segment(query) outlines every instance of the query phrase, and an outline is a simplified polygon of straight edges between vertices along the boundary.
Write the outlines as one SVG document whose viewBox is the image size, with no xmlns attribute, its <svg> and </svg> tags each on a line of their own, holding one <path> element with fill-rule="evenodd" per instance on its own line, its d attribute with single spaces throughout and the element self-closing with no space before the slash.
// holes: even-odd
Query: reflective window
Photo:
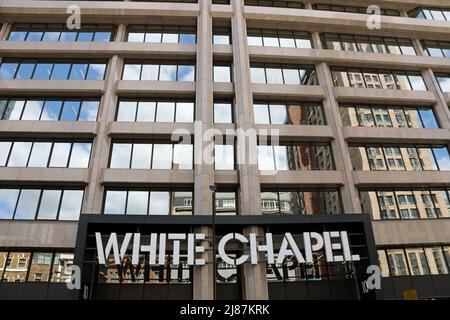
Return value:
<svg viewBox="0 0 450 320">
<path fill-rule="evenodd" d="M 314 67 L 308 66 L 284 65 L 276 65 L 252 64 L 250 72 L 251 72 L 251 79 L 252 83 L 282 84 L 288 84 L 315 85 L 317 84 L 317 80 Z"/>
<path fill-rule="evenodd" d="M 296 48 L 312 48 L 312 38 L 309 32 L 296 31 L 284 30 L 275 30 L 261 29 L 249 28 L 247 31 L 247 39 L 248 45 L 263 46 L 277 47 Z"/>
<path fill-rule="evenodd" d="M 214 26 L 213 29 L 213 44 L 220 44 L 227 45 L 231 44 L 231 29 L 227 27 L 220 27 Z"/>
<path fill-rule="evenodd" d="M 188 64 L 144 64 L 125 62 L 122 76 L 122 80 L 136 80 L 169 81 L 195 81 L 195 66 Z"/>
<path fill-rule="evenodd" d="M 348 6 L 338 5 L 332 4 L 334 5 L 322 4 L 314 4 L 312 9 L 319 10 L 341 12 L 367 14 L 367 7 Z M 400 12 L 396 10 L 380 8 L 380 14 L 382 15 L 395 16 L 400 16 Z"/>
<path fill-rule="evenodd" d="M 258 124 L 283 124 L 306 125 L 321 125 L 325 124 L 325 118 L 324 118 L 321 105 L 312 103 L 294 103 L 290 102 L 288 103 L 276 103 L 262 104 L 258 103 L 254 104 L 253 108 L 255 123 Z"/>
<path fill-rule="evenodd" d="M 436 73 L 436 78 L 439 84 L 442 91 L 443 92 L 450 92 L 450 74 L 444 74 Z"/>
<path fill-rule="evenodd" d="M 129 101 L 123 100 L 119 102 L 117 113 L 116 121 L 157 122 L 193 122 L 194 118 L 194 102 L 157 101 Z"/>
<path fill-rule="evenodd" d="M 213 107 L 214 109 L 214 123 L 233 123 L 233 115 L 232 104 L 230 103 L 223 103 L 215 102 Z"/>
<path fill-rule="evenodd" d="M 196 44 L 196 26 L 170 25 L 130 25 L 127 29 L 127 38 L 126 36 L 128 42 L 137 42 L 160 43 L 185 43 Z"/>
<path fill-rule="evenodd" d="M 234 191 L 216 191 L 215 194 L 215 211 L 216 215 L 236 215 L 237 213 L 237 193 Z"/>
<path fill-rule="evenodd" d="M 424 40 L 421 42 L 425 52 L 430 56 L 435 57 L 443 57 L 450 58 L 450 42 L 436 41 L 428 40 Z"/>
<path fill-rule="evenodd" d="M 244 2 L 246 6 L 259 6 L 276 7 L 297 8 L 302 9 L 304 8 L 304 4 L 302 2 L 293 0 L 263 0 L 245 0 Z"/>
<path fill-rule="evenodd" d="M 442 9 L 434 7 L 432 8 L 423 7 L 419 7 L 409 12 L 408 15 L 411 17 L 421 19 L 425 19 L 441 21 L 450 21 L 450 9 Z"/>
<path fill-rule="evenodd" d="M 214 164 L 215 170 L 235 170 L 234 153 L 234 145 L 219 144 L 215 144 L 214 147 Z"/>
<path fill-rule="evenodd" d="M 219 66 L 215 65 L 213 68 L 213 76 L 214 82 L 231 82 L 231 70 L 230 66 Z"/>
</svg>

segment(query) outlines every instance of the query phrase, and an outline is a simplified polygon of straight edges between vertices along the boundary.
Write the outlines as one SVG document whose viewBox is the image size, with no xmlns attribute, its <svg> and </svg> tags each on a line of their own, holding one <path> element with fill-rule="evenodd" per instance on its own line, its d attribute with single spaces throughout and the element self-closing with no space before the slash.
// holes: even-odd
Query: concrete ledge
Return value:
<svg viewBox="0 0 450 320">
<path fill-rule="evenodd" d="M 308 49 L 286 48 L 255 46 L 249 46 L 249 55 L 251 61 L 268 62 L 278 61 L 286 63 L 319 64 L 317 63 L 325 62 L 334 66 L 344 66 L 351 67 L 360 66 L 378 68 L 386 68 L 410 70 L 421 70 L 425 68 L 431 68 L 431 69 L 444 72 L 450 70 L 450 59 L 424 56 L 385 54 L 368 53 L 321 49 Z"/>
<path fill-rule="evenodd" d="M 12 221 L 0 220 L 0 247 L 35 248 L 73 248 L 75 247 L 78 222 L 58 221 Z"/>
<path fill-rule="evenodd" d="M 444 96 L 446 101 L 449 107 L 450 105 L 450 93 L 446 92 L 448 93 L 444 93 Z"/>
<path fill-rule="evenodd" d="M 340 102 L 357 103 L 397 103 L 407 105 L 431 105 L 436 103 L 436 98 L 433 92 L 427 91 L 413 91 L 405 90 L 383 89 L 355 88 L 339 87 L 333 87 L 333 91 L 336 99 Z"/>
<path fill-rule="evenodd" d="M 344 137 L 348 142 L 365 143 L 371 142 L 376 143 L 447 143 L 450 139 L 450 133 L 448 129 L 431 129 L 409 128 L 390 128 L 356 127 L 346 126 L 342 128 Z"/>
<path fill-rule="evenodd" d="M 418 39 L 430 37 L 441 40 L 448 39 L 450 32 L 450 25 L 445 21 L 438 21 L 401 17 L 381 16 L 381 23 L 383 27 L 379 30 L 367 30 L 367 19 L 368 15 L 364 14 L 324 11 L 268 7 L 252 6 L 244 6 L 244 15 L 248 22 L 249 27 L 259 27 L 262 25 L 267 28 L 271 28 L 275 26 L 305 29 L 310 31 L 342 33 L 353 33 L 357 34 L 366 31 L 366 33 L 371 32 L 372 35 L 381 35 L 403 37 L 410 37 L 412 32 Z"/>
<path fill-rule="evenodd" d="M 214 82 L 213 85 L 213 90 L 215 97 L 232 97 L 234 92 L 234 84 L 232 83 Z"/>
<path fill-rule="evenodd" d="M 0 137 L 27 137 L 34 138 L 61 137 L 62 134 L 65 138 L 93 138 L 97 135 L 99 123 L 94 121 L 40 121 L 18 120 L 2 120 L 0 123 Z"/>
<path fill-rule="evenodd" d="M 420 244 L 450 243 L 450 219 L 424 219 L 420 220 L 405 220 L 373 221 L 372 224 L 375 238 L 376 246 L 387 245 Z"/>
<path fill-rule="evenodd" d="M 392 188 L 397 187 L 438 186 L 450 186 L 450 171 L 353 171 L 352 174 L 354 183 L 359 186 L 384 187 L 388 187 Z"/>
<path fill-rule="evenodd" d="M 5 95 L 11 95 L 24 94 L 36 96 L 81 96 L 100 96 L 104 93 L 105 81 L 89 80 L 0 80 L 0 94 Z"/>
<path fill-rule="evenodd" d="M 133 138 L 170 138 L 172 134 L 175 130 L 182 130 L 190 134 L 194 134 L 194 125 L 191 123 L 169 123 L 147 122 L 126 122 L 120 121 L 118 122 L 109 122 L 107 131 L 110 136 L 114 138 L 124 138 L 128 139 Z"/>
<path fill-rule="evenodd" d="M 231 18 L 233 15 L 233 9 L 231 5 L 211 4 L 211 16 L 214 18 Z"/>
<path fill-rule="evenodd" d="M 315 85 L 307 86 L 309 85 L 295 85 L 273 84 L 252 84 L 253 95 L 255 99 L 301 99 L 304 101 L 321 101 L 325 99 L 325 88 L 321 86 Z"/>
<path fill-rule="evenodd" d="M 14 185 L 25 185 L 23 184 L 32 185 L 75 186 L 86 185 L 89 183 L 90 169 L 60 168 L 32 168 L 10 167 L 0 167 L 0 184 L 5 185 L 5 184 Z"/>
<path fill-rule="evenodd" d="M 216 184 L 223 185 L 234 185 L 234 186 L 239 184 L 239 178 L 238 171 L 234 170 L 215 170 L 214 173 L 214 181 Z"/>
<path fill-rule="evenodd" d="M 160 170 L 138 169 L 102 169 L 100 177 L 100 183 L 109 186 L 116 186 L 126 188 L 136 186 L 144 186 L 161 184 L 162 185 L 193 185 L 194 181 L 194 170 Z"/>
<path fill-rule="evenodd" d="M 313 187 L 316 186 L 334 186 L 343 185 L 344 181 L 343 176 L 341 171 L 327 170 L 316 170 L 314 171 L 279 171 L 274 175 L 270 172 L 264 171 L 260 171 L 260 182 L 266 186 L 282 184 L 282 185 L 303 186 Z"/>
<path fill-rule="evenodd" d="M 179 59 L 195 59 L 196 51 L 196 44 L 148 43 L 122 42 L 39 42 L 17 41 L 2 41 L 0 44 L 0 50 L 3 56 L 11 57 L 30 58 L 71 58 L 75 57 L 80 58 L 103 58 L 107 59 L 114 55 L 119 55 L 125 59 L 137 58 L 141 59 L 143 54 L 147 57 L 151 58 L 152 56 Z"/>
<path fill-rule="evenodd" d="M 115 91 L 119 96 L 132 97 L 153 97 L 157 96 L 162 97 L 195 97 L 195 88 L 196 90 L 195 82 L 183 81 L 149 81 L 127 80 L 122 80 L 115 82 Z"/>
<path fill-rule="evenodd" d="M 334 135 L 333 130 L 331 126 L 311 125 L 272 125 L 258 124 L 254 126 L 258 130 L 266 130 L 269 135 L 272 130 L 278 130 L 279 135 L 281 141 L 297 141 L 295 140 L 304 141 L 329 141 L 334 139 Z"/>
<path fill-rule="evenodd" d="M 213 45 L 213 54 L 215 58 L 224 58 L 228 59 L 232 58 L 233 54 L 233 52 L 232 45 L 214 44 Z"/>
</svg>

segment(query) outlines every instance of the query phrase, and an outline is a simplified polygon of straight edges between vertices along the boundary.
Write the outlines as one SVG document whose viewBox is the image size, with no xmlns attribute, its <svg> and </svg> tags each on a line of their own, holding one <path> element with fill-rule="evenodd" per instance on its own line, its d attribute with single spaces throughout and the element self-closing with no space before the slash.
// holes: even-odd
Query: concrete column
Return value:
<svg viewBox="0 0 450 320">
<path fill-rule="evenodd" d="M 214 272 L 213 267 L 212 261 L 214 256 L 212 248 L 212 242 L 207 240 L 198 245 L 201 245 L 205 247 L 205 252 L 199 258 L 203 258 L 207 263 L 203 266 L 193 266 L 193 300 L 213 300 L 213 286 L 214 282 L 212 281 Z M 205 233 L 211 240 L 212 236 L 212 228 L 207 226 L 202 226 L 194 230 L 195 233 Z"/>
<path fill-rule="evenodd" d="M 212 164 L 205 163 L 203 158 L 203 151 L 208 145 L 212 143 L 212 137 L 207 140 L 203 139 L 204 132 L 211 129 L 213 125 L 213 78 L 212 74 L 213 64 L 212 41 L 212 18 L 210 14 L 211 6 L 211 0 L 199 0 L 199 5 L 200 13 L 197 19 L 197 49 L 196 72 L 196 93 L 195 116 L 196 125 L 201 125 L 201 129 L 195 130 L 194 141 L 195 159 L 194 172 L 195 170 L 194 185 L 194 215 L 212 215 L 212 193 L 208 186 L 214 185 L 214 168 Z M 205 259 L 210 263 L 204 266 L 194 266 L 193 293 L 194 299 L 213 299 L 213 285 L 215 280 L 215 276 L 212 263 L 214 256 L 211 249 L 208 255 L 205 252 Z M 201 227 L 198 232 L 208 233 L 212 237 L 212 228 L 208 227 Z"/>
<path fill-rule="evenodd" d="M 10 32 L 12 25 L 9 23 L 3 23 L 0 29 L 0 40 L 6 40 Z"/>
<path fill-rule="evenodd" d="M 89 185 L 86 188 L 83 204 L 82 213 L 101 213 L 103 199 L 104 187 L 100 183 L 100 177 L 102 169 L 107 168 L 109 157 L 111 140 L 107 132 L 108 124 L 114 120 L 118 98 L 114 91 L 114 86 L 116 81 L 120 80 L 123 66 L 123 59 L 115 54 L 108 62 L 107 73 L 105 79 L 105 92 L 101 100 L 98 118 L 99 125 L 97 137 L 93 140 L 93 147 L 91 159 L 91 172 Z M 125 25 L 118 25 L 116 37 L 116 41 L 123 41 L 125 34 Z"/>
<path fill-rule="evenodd" d="M 244 281 L 243 286 L 243 299 L 248 300 L 268 300 L 267 269 L 263 253 L 262 252 L 258 258 L 259 263 L 256 265 L 252 265 L 247 261 L 243 266 L 243 277 Z M 256 233 L 258 237 L 264 237 L 264 229 L 256 226 L 252 226 L 244 229 L 243 233 L 247 238 L 250 233 Z M 244 254 L 250 254 L 248 251 Z"/>
<path fill-rule="evenodd" d="M 343 211 L 346 213 L 357 213 L 361 212 L 361 208 L 357 191 L 352 178 L 352 166 L 347 144 L 343 136 L 342 129 L 342 122 L 339 110 L 339 106 L 334 96 L 333 89 L 333 83 L 330 71 L 327 64 L 321 63 L 316 66 L 319 83 L 320 85 L 325 87 L 326 93 L 326 97 L 323 103 L 325 113 L 328 125 L 332 127 L 336 138 L 331 141 L 331 145 L 333 153 L 336 169 L 342 172 L 344 176 L 344 185 L 341 189 L 341 193 L 343 205 Z"/>
<path fill-rule="evenodd" d="M 233 8 L 232 27 L 233 57 L 233 77 L 235 93 L 235 111 L 236 129 L 246 131 L 254 128 L 253 105 L 253 101 L 250 74 L 250 65 L 247 44 L 246 22 L 244 16 L 244 0 L 230 0 Z M 259 170 L 256 161 L 252 165 L 250 162 L 251 158 L 256 154 L 256 149 L 251 147 L 251 143 L 247 143 L 249 139 L 237 139 L 237 154 L 245 154 L 245 159 L 239 159 L 242 164 L 238 164 L 240 185 L 240 210 L 242 215 L 250 215 L 261 214 Z"/>
<path fill-rule="evenodd" d="M 450 112 L 445 99 L 444 94 L 443 94 L 432 69 L 427 69 L 422 71 L 422 76 L 427 87 L 429 91 L 433 92 L 436 97 L 437 101 L 434 108 L 436 116 L 442 128 L 450 129 Z"/>
</svg>

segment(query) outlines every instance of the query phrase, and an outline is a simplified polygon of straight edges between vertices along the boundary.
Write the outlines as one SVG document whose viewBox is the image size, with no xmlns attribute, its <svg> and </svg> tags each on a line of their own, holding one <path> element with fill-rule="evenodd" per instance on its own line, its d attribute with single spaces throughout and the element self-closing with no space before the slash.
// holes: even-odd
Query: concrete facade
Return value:
<svg viewBox="0 0 450 320">
<path fill-rule="evenodd" d="M 5 97 L 95 97 L 101 100 L 97 122 L 0 121 L 0 138 L 93 138 L 89 169 L 23 168 L 0 168 L 0 185 L 34 185 L 85 186 L 82 214 L 102 214 L 105 187 L 139 187 L 153 184 L 170 187 L 185 186 L 193 187 L 193 215 L 212 215 L 212 194 L 208 187 L 214 184 L 239 189 L 239 215 L 261 215 L 261 189 L 268 186 L 339 187 L 344 214 L 362 213 L 358 188 L 388 188 L 450 187 L 450 172 L 389 172 L 353 171 L 348 146 L 352 142 L 450 144 L 450 93 L 442 93 L 434 76 L 434 71 L 450 73 L 450 58 L 427 57 L 417 40 L 450 40 L 450 22 L 408 18 L 406 12 L 422 5 L 450 8 L 448 0 L 374 0 L 370 3 L 401 11 L 401 17 L 381 16 L 381 30 L 369 31 L 366 26 L 367 15 L 311 10 L 314 2 L 345 5 L 367 5 L 366 1 L 323 0 L 319 1 L 305 1 L 305 10 L 244 5 L 244 0 L 231 0 L 229 5 L 214 4 L 209 0 L 200 0 L 196 3 L 170 3 L 119 1 L 35 1 L 2 0 L 0 4 L 0 55 L 0 59 L 7 57 L 58 59 L 63 58 L 108 59 L 105 81 L 0 80 L 0 96 Z M 108 169 L 111 139 L 167 139 L 175 129 L 184 129 L 194 136 L 194 156 L 201 156 L 201 152 L 214 139 L 202 140 L 203 133 L 209 128 L 250 129 L 279 129 L 281 140 L 330 142 L 336 170 L 280 172 L 275 175 L 261 175 L 257 165 L 238 165 L 234 171 L 214 171 L 214 165 L 203 164 L 195 165 L 192 171 Z M 69 2 L 81 7 L 82 23 L 108 23 L 116 26 L 114 41 L 101 43 L 23 42 L 5 41 L 11 26 L 16 23 L 63 23 L 67 17 L 66 10 Z M 341 103 L 375 103 L 408 106 L 432 106 L 440 125 L 439 129 L 343 127 L 339 109 Z M 191 123 L 144 123 L 115 121 L 117 101 L 122 97 L 143 98 L 182 98 L 195 100 L 195 120 L 201 121 L 203 131 L 197 132 Z M 76 222 L 0 221 L 0 247 L 73 248 L 75 244 Z M 360 67 L 420 71 L 429 91 L 414 91 L 334 87 L 330 66 Z M 449 218 L 441 220 L 373 221 L 376 244 L 383 246 L 395 245 L 450 244 Z M 370 54 L 322 49 L 319 32 L 326 32 L 404 37 L 415 40 L 417 56 Z M 254 124 L 253 100 L 318 102 L 322 104 L 326 120 L 325 126 L 271 125 Z M 194 60 L 196 65 L 196 82 L 127 81 L 121 79 L 125 59 L 162 59 L 174 60 Z M 249 65 L 253 62 L 309 64 L 315 66 L 319 85 L 307 86 L 251 83 Z M 197 44 L 159 44 L 126 42 L 127 25 L 149 22 L 164 24 L 188 24 L 197 26 Z M 247 26 L 265 28 L 310 31 L 315 49 L 259 47 L 247 45 Z M 244 268 L 245 279 L 243 299 L 268 299 L 267 283 L 264 263 L 256 267 L 249 265 Z M 213 294 L 213 268 L 209 266 L 194 268 L 193 299 L 211 299 Z M 234 124 L 214 125 L 212 104 L 215 99 L 232 99 L 234 104 Z M 216 60 L 231 62 L 233 83 L 213 83 L 212 68 Z M 231 45 L 212 45 L 212 29 L 217 21 L 224 21 L 231 26 Z M 237 139 L 236 150 L 248 150 L 247 142 Z M 256 225 L 248 228 L 248 232 L 261 232 Z M 204 227 L 201 232 L 211 233 L 211 229 Z"/>
</svg>

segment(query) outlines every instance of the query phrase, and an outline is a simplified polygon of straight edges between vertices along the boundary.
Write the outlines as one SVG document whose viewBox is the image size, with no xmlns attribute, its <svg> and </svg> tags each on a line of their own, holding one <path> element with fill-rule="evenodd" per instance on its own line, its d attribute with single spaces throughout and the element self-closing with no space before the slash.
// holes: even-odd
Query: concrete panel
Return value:
<svg viewBox="0 0 450 320">
<path fill-rule="evenodd" d="M 284 171 L 273 172 L 261 171 L 260 178 L 261 184 L 267 185 L 276 184 L 299 186 L 337 186 L 343 184 L 343 176 L 341 171 L 335 171 L 325 170 L 321 171 Z"/>
<path fill-rule="evenodd" d="M 269 133 L 274 132 L 270 130 L 278 130 L 278 134 L 281 141 L 331 141 L 334 137 L 333 131 L 331 126 L 307 125 L 276 125 L 256 124 L 255 127 L 257 131 L 262 130 L 267 130 L 265 131 L 260 131 Z"/>
<path fill-rule="evenodd" d="M 176 184 L 180 185 L 192 185 L 194 182 L 194 170 L 163 170 L 129 169 L 103 169 L 100 178 L 100 182 L 105 185 L 127 187 L 143 185 L 148 186 L 149 184 L 154 185 L 161 184 L 168 185 L 168 184 L 172 185 Z"/>
<path fill-rule="evenodd" d="M 302 101 L 322 101 L 325 97 L 325 91 L 323 87 L 319 86 L 304 86 L 294 85 L 272 84 L 252 84 L 252 88 L 253 94 L 254 99 L 281 99 L 285 100 L 296 99 L 302 99 Z"/>
<path fill-rule="evenodd" d="M 89 181 L 90 169 L 60 168 L 30 168 L 8 167 L 0 167 L 0 183 L 4 185 L 6 184 L 17 185 L 17 184 L 21 185 L 26 183 L 28 185 L 43 185 L 72 186 L 79 186 L 86 185 Z"/>
<path fill-rule="evenodd" d="M 405 90 L 383 89 L 355 88 L 337 87 L 333 87 L 333 91 L 336 99 L 340 102 L 359 103 L 392 103 L 404 105 L 416 105 L 421 106 L 434 104 L 436 101 L 436 97 L 432 92 L 424 91 L 411 91 Z"/>
<path fill-rule="evenodd" d="M 367 143 L 371 142 L 376 143 L 437 143 L 435 144 L 446 143 L 450 140 L 450 133 L 448 129 L 430 129 L 408 128 L 387 128 L 357 127 L 346 126 L 342 128 L 344 137 L 348 142 L 363 143 Z"/>
<path fill-rule="evenodd" d="M 5 95 L 9 95 L 26 94 L 32 96 L 69 96 L 98 97 L 102 95 L 104 91 L 105 81 L 89 80 L 85 80 L 81 81 L 77 80 L 0 80 L 0 94 Z"/>
<path fill-rule="evenodd" d="M 98 129 L 98 122 L 92 121 L 38 121 L 16 120 L 2 120 L 0 123 L 0 137 L 8 137 L 12 136 L 17 137 L 42 138 L 60 137 L 60 135 L 64 135 L 65 138 L 92 138 L 96 136 Z"/>
<path fill-rule="evenodd" d="M 128 97 L 156 97 L 154 96 L 163 97 L 179 97 L 190 98 L 195 96 L 195 82 L 179 81 L 143 81 L 125 80 L 121 80 L 116 82 L 114 86 L 116 95 Z"/>
<path fill-rule="evenodd" d="M 450 230 L 450 219 L 424 219 L 422 220 L 397 220 L 373 221 L 372 224 L 374 233 L 375 241 L 378 246 L 387 245 L 420 244 L 446 243 L 450 243 L 450 233 L 447 231 Z"/>
<path fill-rule="evenodd" d="M 194 125 L 190 123 L 169 123 L 135 122 L 118 122 L 110 122 L 108 126 L 107 134 L 114 138 L 125 138 L 129 139 L 138 138 L 152 138 L 156 139 L 161 138 L 171 138 L 172 133 L 177 129 L 180 133 L 184 132 L 187 134 L 194 134 Z"/>
<path fill-rule="evenodd" d="M 355 185 L 362 186 L 368 186 L 379 187 L 384 186 L 388 187 L 413 186 L 441 186 L 450 184 L 450 171 L 353 171 L 352 174 Z"/>
<path fill-rule="evenodd" d="M 214 181 L 219 185 L 238 185 L 239 181 L 238 176 L 238 172 L 235 170 L 217 170 L 215 171 L 214 172 Z"/>
<path fill-rule="evenodd" d="M 42 248 L 75 248 L 76 236 L 78 222 L 49 221 L 0 221 L 0 247 L 19 247 Z"/>
</svg>

